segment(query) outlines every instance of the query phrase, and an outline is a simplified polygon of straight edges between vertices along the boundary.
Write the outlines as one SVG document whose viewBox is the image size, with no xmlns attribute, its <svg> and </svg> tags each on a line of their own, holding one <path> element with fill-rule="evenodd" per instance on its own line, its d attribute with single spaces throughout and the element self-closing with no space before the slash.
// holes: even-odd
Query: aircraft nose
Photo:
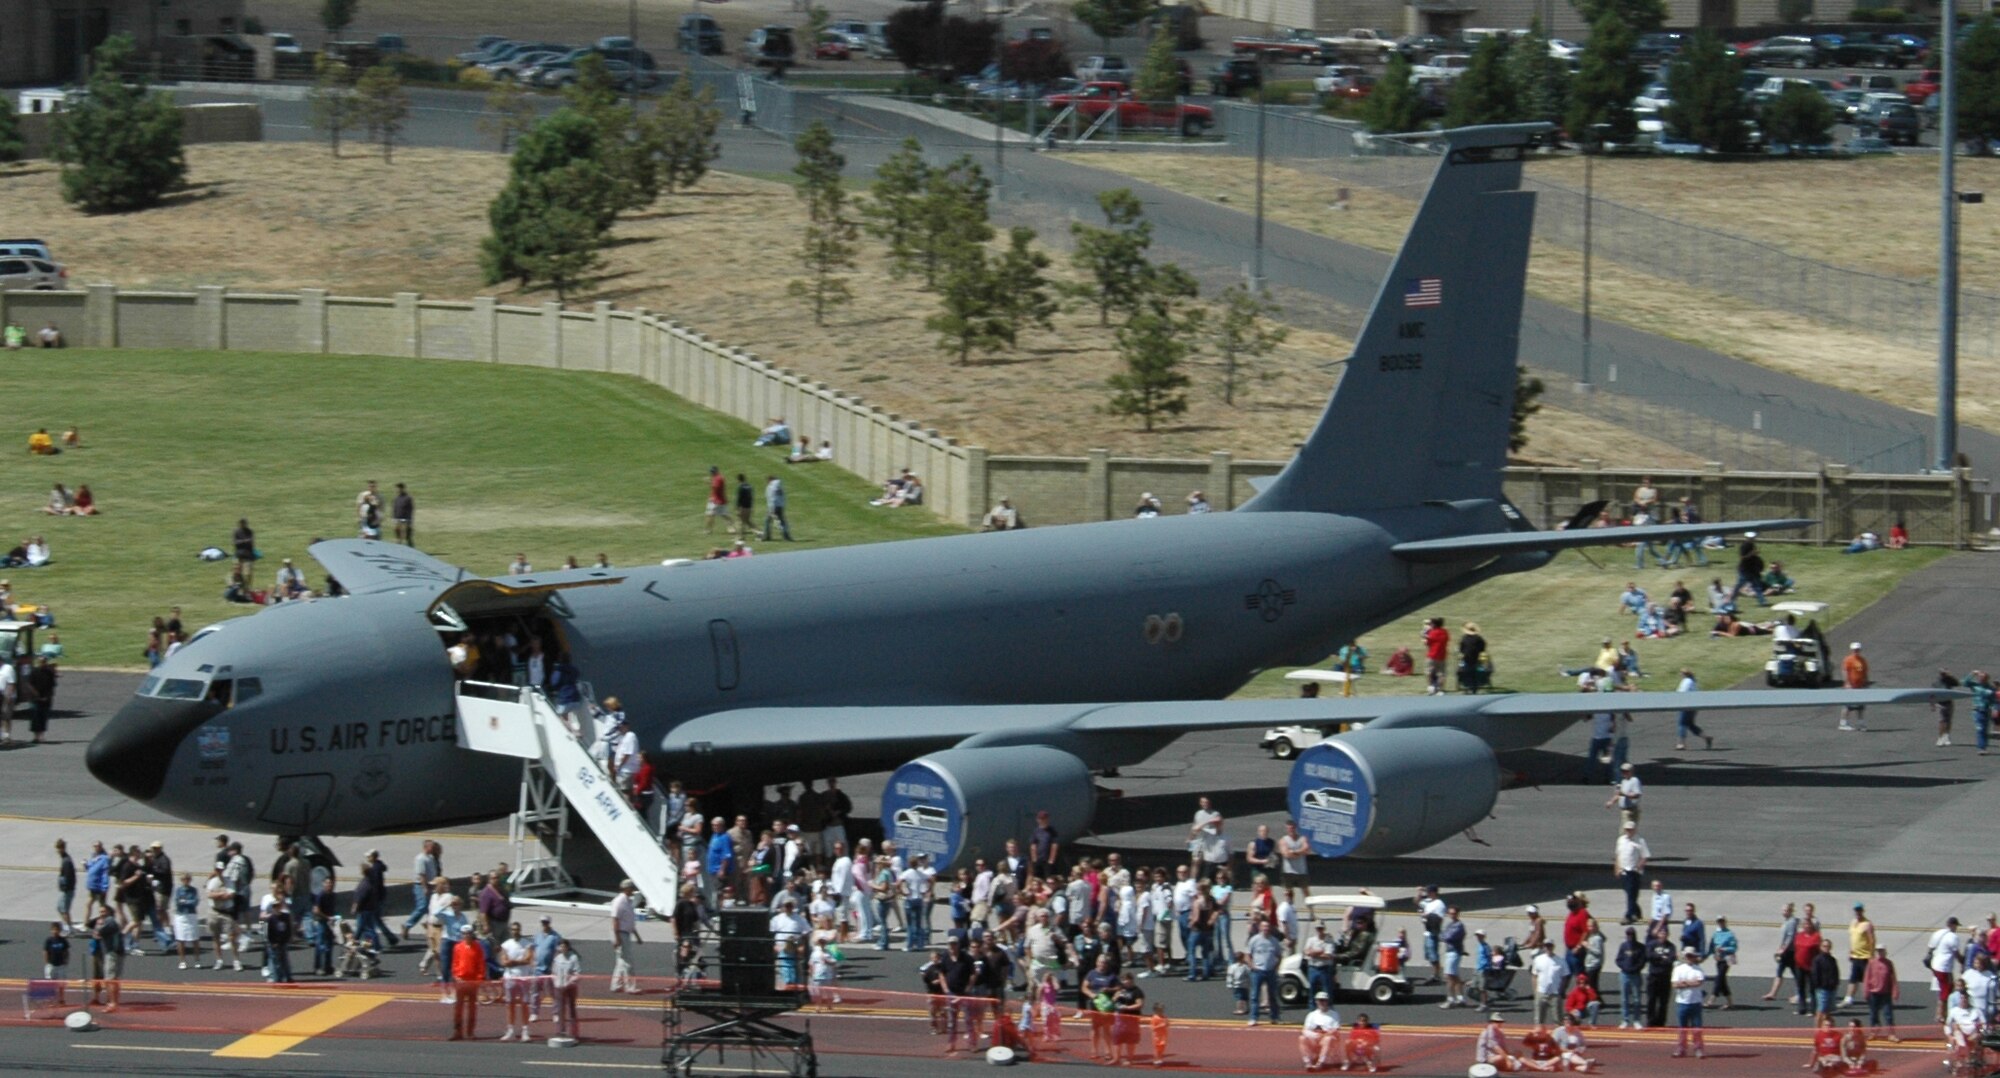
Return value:
<svg viewBox="0 0 2000 1078">
<path fill-rule="evenodd" d="M 205 700 L 177 700 L 142 697 L 130 700 L 93 740 L 86 751 L 86 766 L 92 775 L 117 791 L 141 801 L 151 801 L 159 794 L 177 747 L 200 726 L 223 710 L 222 706 Z"/>
</svg>

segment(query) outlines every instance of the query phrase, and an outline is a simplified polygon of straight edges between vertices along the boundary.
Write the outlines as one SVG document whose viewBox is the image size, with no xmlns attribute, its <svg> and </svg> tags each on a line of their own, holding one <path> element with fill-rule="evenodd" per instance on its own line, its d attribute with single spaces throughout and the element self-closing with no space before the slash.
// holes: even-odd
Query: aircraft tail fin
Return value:
<svg viewBox="0 0 2000 1078">
<path fill-rule="evenodd" d="M 1519 189 L 1526 148 L 1545 123 L 1463 128 L 1441 132 L 1445 153 L 1320 422 L 1294 459 L 1245 510 L 1346 512 L 1439 501 L 1499 500 L 1515 391 L 1518 337 L 1535 196 Z"/>
</svg>

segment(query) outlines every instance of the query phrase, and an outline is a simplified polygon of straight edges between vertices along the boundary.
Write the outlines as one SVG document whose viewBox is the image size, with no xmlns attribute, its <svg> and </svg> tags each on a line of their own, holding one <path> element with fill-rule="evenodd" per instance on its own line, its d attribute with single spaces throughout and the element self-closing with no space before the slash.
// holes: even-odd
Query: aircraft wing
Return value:
<svg viewBox="0 0 2000 1078">
<path fill-rule="evenodd" d="M 1672 525 L 1653 525 L 1489 533 L 1402 542 L 1391 547 L 1394 554 L 1409 561 L 1426 562 L 1460 561 L 1520 552 L 1551 551 L 1578 547 L 1646 541 L 1665 541 L 1758 531 L 1789 530 L 1808 527 L 1818 522 L 1809 519 L 1783 518 L 1762 520 Z"/>
<path fill-rule="evenodd" d="M 1869 689 L 1861 690 L 1732 690 L 1711 692 L 1567 693 L 1014 705 L 980 703 L 870 707 L 760 707 L 712 713 L 681 722 L 665 735 L 659 748 L 669 756 L 693 756 L 705 770 L 757 766 L 772 755 L 808 749 L 833 773 L 837 764 L 899 756 L 905 759 L 950 748 L 1050 745 L 1072 749 L 1101 766 L 1121 766 L 1141 759 L 1175 737 L 1194 732 L 1296 725 L 1318 727 L 1367 722 L 1372 728 L 1449 726 L 1479 735 L 1500 751 L 1535 747 L 1590 714 L 1607 710 L 1641 712 L 1925 703 L 1968 694 L 1939 689 Z"/>
<path fill-rule="evenodd" d="M 472 575 L 467 571 L 404 545 L 364 539 L 323 540 L 308 547 L 308 553 L 351 594 L 364 594 L 410 588 L 429 588 L 449 586 Z"/>
</svg>

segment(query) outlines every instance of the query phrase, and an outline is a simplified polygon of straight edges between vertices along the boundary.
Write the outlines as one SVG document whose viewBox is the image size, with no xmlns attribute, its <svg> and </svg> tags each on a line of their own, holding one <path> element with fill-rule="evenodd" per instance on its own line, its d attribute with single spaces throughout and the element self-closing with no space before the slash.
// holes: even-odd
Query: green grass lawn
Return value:
<svg viewBox="0 0 2000 1078">
<path fill-rule="evenodd" d="M 1466 621 L 1477 622 L 1490 645 L 1497 691 L 1554 692 L 1574 690 L 1574 680 L 1558 675 L 1558 666 L 1583 666 L 1595 656 L 1601 639 L 1632 640 L 1646 675 L 1642 688 L 1673 690 L 1682 666 L 1693 669 L 1705 689 L 1721 689 L 1759 671 L 1771 650 L 1770 637 L 1710 638 L 1711 616 L 1692 616 L 1689 634 L 1665 640 L 1634 639 L 1635 618 L 1623 614 L 1617 601 L 1627 582 L 1636 580 L 1651 598 L 1662 603 L 1678 578 L 1695 593 L 1697 610 L 1705 609 L 1705 587 L 1713 576 L 1734 582 L 1734 551 L 1712 552 L 1708 570 L 1633 570 L 1631 550 L 1607 548 L 1589 552 L 1601 568 L 1571 551 L 1540 570 L 1497 579 L 1363 637 L 1371 673 L 1357 684 L 1358 695 L 1415 695 L 1423 692 L 1421 630 L 1424 618 L 1441 615 L 1453 635 L 1452 663 L 1456 665 L 1456 641 Z M 1949 553 L 1932 547 L 1845 557 L 1837 548 L 1767 545 L 1765 556 L 1781 561 L 1800 586 L 1796 599 L 1827 602 L 1834 623 L 1850 617 L 1885 595 L 1901 577 Z M 1237 695 L 1245 697 L 1296 696 L 1297 685 L 1283 681 L 1284 670 L 1274 670 L 1257 678 Z M 1380 675 L 1381 664 L 1398 645 L 1410 647 L 1420 676 L 1399 678 Z M 1746 596 L 1746 618 L 1758 618 L 1754 600 Z M 1837 653 L 1847 640 L 1828 633 Z"/>
<path fill-rule="evenodd" d="M 229 565 L 195 560 L 203 546 L 228 548 L 236 519 L 248 517 L 263 553 L 255 583 L 269 585 L 283 557 L 295 557 L 316 585 L 324 575 L 304 554 L 310 539 L 355 536 L 354 497 L 368 479 L 379 480 L 386 499 L 398 481 L 411 485 L 420 548 L 481 574 L 499 574 L 520 550 L 539 568 L 606 553 L 614 565 L 655 564 L 665 557 L 697 557 L 730 537 L 702 532 L 708 466 L 748 473 L 757 488 L 760 522 L 764 475 L 782 473 L 798 544 L 754 542 L 759 554 L 954 532 L 927 512 L 870 508 L 873 486 L 830 466 L 783 467 L 777 450 L 752 449 L 753 428 L 690 404 L 632 377 L 457 362 L 242 353 L 69 350 L 13 353 L 0 363 L 0 397 L 11 404 L 13 465 L 0 478 L 0 528 L 7 547 L 34 533 L 48 537 L 54 560 L 45 568 L 5 570 L 18 600 L 53 604 L 69 665 L 140 668 L 149 619 L 178 604 L 191 628 L 248 611 L 220 600 Z M 103 516 L 55 519 L 39 511 L 57 482 L 91 486 Z M 53 458 L 30 457 L 21 450 L 33 428 L 61 429 L 79 424 L 84 447 Z"/>
</svg>

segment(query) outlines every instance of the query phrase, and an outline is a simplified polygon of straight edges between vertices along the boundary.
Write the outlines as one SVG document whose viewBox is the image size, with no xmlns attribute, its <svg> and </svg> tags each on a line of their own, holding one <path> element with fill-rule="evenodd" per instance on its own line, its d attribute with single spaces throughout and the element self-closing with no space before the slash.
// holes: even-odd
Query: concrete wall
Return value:
<svg viewBox="0 0 2000 1078">
<path fill-rule="evenodd" d="M 908 467 L 925 479 L 929 509 L 951 522 L 975 526 L 1002 495 L 1009 498 L 1034 527 L 1128 517 L 1145 493 L 1158 497 L 1168 513 L 1183 512 L 1189 491 L 1202 490 L 1216 510 L 1227 510 L 1253 497 L 1252 479 L 1277 474 L 1282 462 L 1236 460 L 1228 453 L 1178 460 L 1119 458 L 1100 450 L 1081 457 L 995 456 L 744 351 L 724 346 L 679 323 L 646 311 L 618 311 L 601 302 L 588 311 L 564 311 L 557 305 L 501 306 L 484 297 L 468 302 L 428 301 L 411 292 L 387 298 L 331 297 L 318 288 L 289 293 L 235 293 L 209 286 L 192 293 L 124 292 L 105 284 L 84 291 L 0 293 L 0 322 L 17 320 L 32 330 L 52 321 L 75 346 L 267 351 L 415 357 L 542 366 L 634 375 L 698 404 L 761 427 L 772 417 L 784 416 L 801 437 L 832 440 L 836 465 L 875 482 Z M 1715 463 L 1701 471 L 1650 472 L 1666 499 L 1692 498 L 1709 520 L 1799 516 L 1822 522 L 1800 538 L 1841 543 L 1862 529 L 1884 533 L 1901 518 L 1917 543 L 1963 545 L 1985 521 L 1968 472 L 1942 476 L 1856 475 L 1837 465 L 1818 473 L 1730 472 Z M 1589 461 L 1575 469 L 1509 468 L 1506 492 L 1532 523 L 1551 528 L 1595 500 L 1628 503 L 1642 473 L 1604 469 Z"/>
<path fill-rule="evenodd" d="M 178 106 L 183 119 L 183 144 L 263 141 L 263 115 L 261 104 L 253 103 L 193 104 Z M 58 114 L 41 113 L 18 116 L 28 159 L 46 157 Z"/>
</svg>

